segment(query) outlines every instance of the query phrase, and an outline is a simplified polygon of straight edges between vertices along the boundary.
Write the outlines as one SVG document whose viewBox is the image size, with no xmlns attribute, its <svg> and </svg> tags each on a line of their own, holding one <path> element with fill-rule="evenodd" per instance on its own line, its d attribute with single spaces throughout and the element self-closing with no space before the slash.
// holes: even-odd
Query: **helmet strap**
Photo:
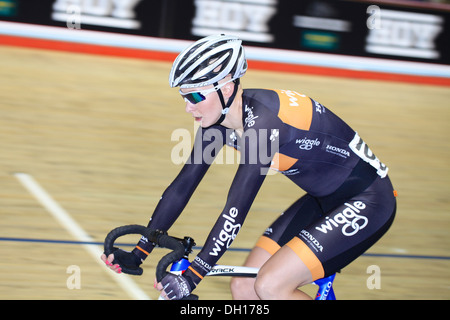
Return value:
<svg viewBox="0 0 450 320">
<path fill-rule="evenodd" d="M 226 115 L 229 111 L 229 109 L 235 98 L 237 93 L 240 81 L 240 79 L 238 78 L 232 82 L 234 82 L 234 90 L 227 103 L 225 105 L 225 100 L 220 88 L 217 92 L 222 105 L 222 113 L 218 120 L 215 124 L 221 124 L 224 120 L 226 116 Z M 214 85 L 215 87 L 219 85 L 217 81 Z"/>
</svg>

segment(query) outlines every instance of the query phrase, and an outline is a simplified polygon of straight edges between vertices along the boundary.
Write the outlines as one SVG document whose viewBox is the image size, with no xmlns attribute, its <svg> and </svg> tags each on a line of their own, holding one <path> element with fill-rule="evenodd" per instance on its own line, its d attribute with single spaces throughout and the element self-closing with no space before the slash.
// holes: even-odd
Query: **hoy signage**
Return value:
<svg viewBox="0 0 450 320">
<path fill-rule="evenodd" d="M 193 25 L 192 34 L 196 36 L 206 36 L 215 33 L 226 33 L 235 35 L 244 40 L 265 43 L 269 43 L 274 41 L 274 36 L 270 33 L 269 20 L 277 13 L 277 0 L 194 0 L 196 10 L 192 23 Z"/>
<path fill-rule="evenodd" d="M 56 0 L 53 5 L 52 19 L 56 21 L 70 22 L 71 24 L 74 19 L 80 26 L 84 24 L 125 29 L 139 29 L 142 25 L 136 18 L 135 7 L 143 0 Z"/>
<path fill-rule="evenodd" d="M 370 19 L 376 19 L 380 22 L 373 28 L 369 27 L 369 32 L 366 41 L 366 51 L 370 53 L 381 54 L 428 59 L 440 59 L 440 54 L 436 47 L 436 38 L 443 30 L 443 25 L 444 19 L 440 16 L 432 14 L 417 13 L 382 9 L 378 12 L 374 12 Z"/>
</svg>

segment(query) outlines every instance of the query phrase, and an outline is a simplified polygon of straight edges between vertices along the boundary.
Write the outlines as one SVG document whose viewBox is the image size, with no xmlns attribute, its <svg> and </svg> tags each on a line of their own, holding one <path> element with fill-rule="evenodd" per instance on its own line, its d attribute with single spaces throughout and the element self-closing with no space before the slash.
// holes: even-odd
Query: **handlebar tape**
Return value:
<svg viewBox="0 0 450 320">
<path fill-rule="evenodd" d="M 158 264 L 156 268 L 156 277 L 159 283 L 166 274 L 166 269 L 170 264 L 184 257 L 185 251 L 184 245 L 179 240 L 157 230 L 150 229 L 141 225 L 127 225 L 118 227 L 109 232 L 104 241 L 104 252 L 107 257 L 114 251 L 114 243 L 118 237 L 130 234 L 139 234 L 147 238 L 149 242 L 152 242 L 163 248 L 171 249 L 172 251 L 163 257 Z M 122 265 L 122 270 L 127 273 L 138 275 L 142 274 L 143 270 L 139 267 L 138 269 L 129 269 Z"/>
<path fill-rule="evenodd" d="M 109 232 L 104 241 L 104 252 L 106 256 L 109 256 L 114 250 L 114 243 L 116 239 L 122 236 L 130 234 L 138 234 L 142 235 L 145 231 L 146 227 L 139 225 L 128 225 L 124 226 L 118 227 Z"/>
<path fill-rule="evenodd" d="M 165 248 L 171 249 L 172 251 L 163 257 L 159 262 L 156 268 L 156 278 L 159 283 L 166 274 L 167 274 L 166 269 L 170 264 L 179 260 L 183 257 L 185 253 L 185 249 L 183 244 L 177 240 L 165 234 L 164 234 L 159 237 L 158 242 L 159 246 Z"/>
<path fill-rule="evenodd" d="M 125 226 L 118 227 L 109 232 L 104 241 L 104 252 L 107 257 L 110 254 L 114 251 L 114 243 L 116 239 L 122 236 L 130 234 L 139 234 L 145 237 L 150 241 L 163 248 L 171 249 L 172 251 L 163 257 L 159 262 L 156 268 L 156 275 L 158 283 L 167 274 L 166 269 L 170 264 L 181 259 L 185 254 L 185 248 L 180 239 L 174 238 L 160 231 L 150 229 L 141 225 L 127 225 Z M 143 271 L 142 268 L 134 269 L 130 269 L 125 267 L 121 267 L 124 272 L 137 275 L 141 275 Z M 198 296 L 193 294 L 192 294 L 182 299 L 185 300 L 198 300 Z"/>
</svg>

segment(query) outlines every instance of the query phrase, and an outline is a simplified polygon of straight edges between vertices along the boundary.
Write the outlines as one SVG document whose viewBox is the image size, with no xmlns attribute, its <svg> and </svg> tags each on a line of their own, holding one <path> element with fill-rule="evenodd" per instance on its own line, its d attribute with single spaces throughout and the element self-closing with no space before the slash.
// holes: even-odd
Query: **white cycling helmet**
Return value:
<svg viewBox="0 0 450 320">
<path fill-rule="evenodd" d="M 221 35 L 213 35 L 200 39 L 180 53 L 174 62 L 169 77 L 170 87 L 193 88 L 200 87 L 214 84 L 216 86 L 218 82 L 230 74 L 233 80 L 237 79 L 243 76 L 247 69 L 247 63 L 241 40 L 233 36 Z"/>
</svg>

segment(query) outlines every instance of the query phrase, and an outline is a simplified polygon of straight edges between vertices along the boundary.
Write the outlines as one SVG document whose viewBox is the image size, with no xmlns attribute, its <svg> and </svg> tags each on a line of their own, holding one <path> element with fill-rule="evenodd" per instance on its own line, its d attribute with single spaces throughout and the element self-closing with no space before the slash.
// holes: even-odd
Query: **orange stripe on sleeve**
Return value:
<svg viewBox="0 0 450 320">
<path fill-rule="evenodd" d="M 265 250 L 270 254 L 272 255 L 276 253 L 280 248 L 279 244 L 277 243 L 273 240 L 267 237 L 263 236 L 261 236 L 255 246 L 255 247 L 259 247 Z"/>
<path fill-rule="evenodd" d="M 311 272 L 313 281 L 324 277 L 324 270 L 321 262 L 306 244 L 298 238 L 294 237 L 291 241 L 289 241 L 286 245 L 294 251 L 297 255 L 305 264 Z"/>
<path fill-rule="evenodd" d="M 136 246 L 136 248 L 148 256 L 149 254 L 149 252 L 145 251 L 145 250 L 138 246 Z"/>
<path fill-rule="evenodd" d="M 190 266 L 187 268 L 190 269 L 195 275 L 201 279 L 203 279 L 203 276 L 201 275 L 194 269 Z"/>
</svg>

